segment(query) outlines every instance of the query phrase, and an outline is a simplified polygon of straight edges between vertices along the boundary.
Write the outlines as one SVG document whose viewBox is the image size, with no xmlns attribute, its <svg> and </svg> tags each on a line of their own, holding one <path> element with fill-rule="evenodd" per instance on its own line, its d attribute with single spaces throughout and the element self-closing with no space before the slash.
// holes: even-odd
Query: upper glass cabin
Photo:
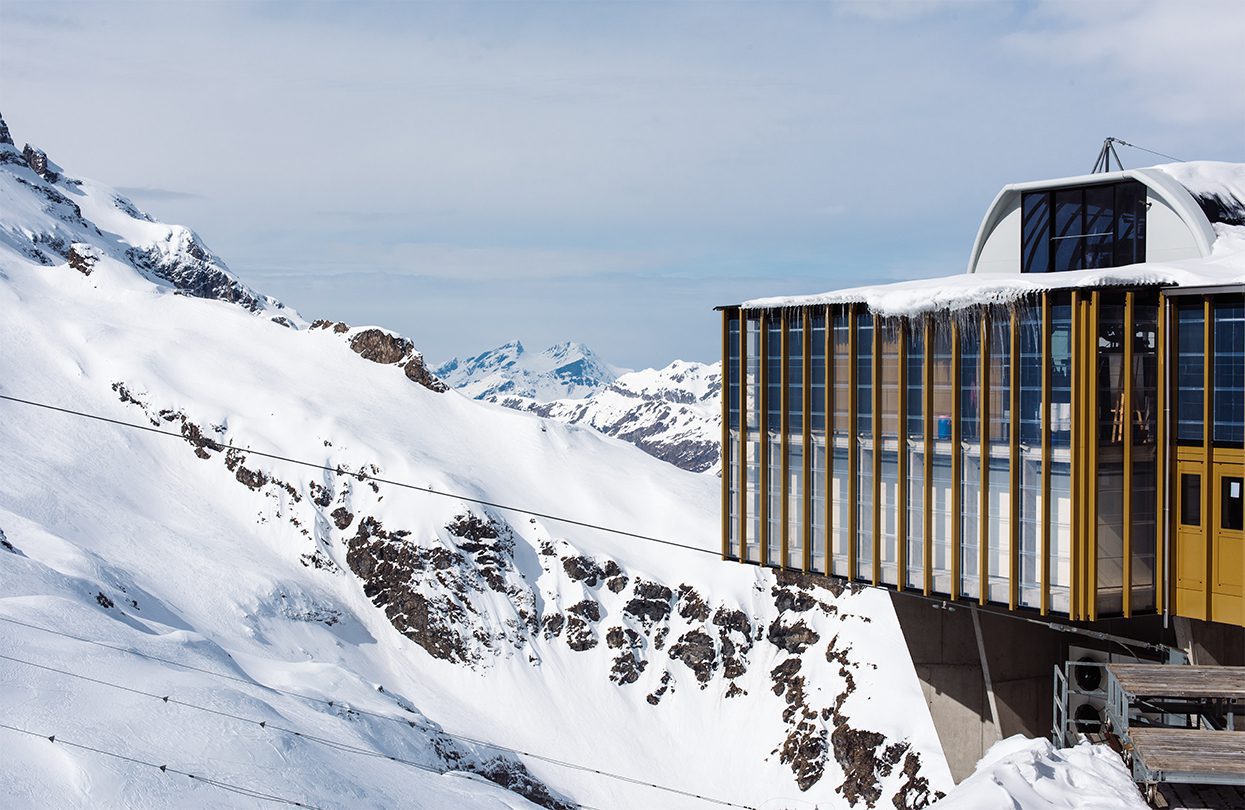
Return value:
<svg viewBox="0 0 1245 810">
<path fill-rule="evenodd" d="M 1006 186 L 987 210 L 972 249 L 967 274 L 798 297 L 762 299 L 720 308 L 723 314 L 722 553 L 727 560 L 806 571 L 928 595 L 1088 620 L 1161 612 L 1245 626 L 1245 164 L 1195 162 Z"/>
</svg>

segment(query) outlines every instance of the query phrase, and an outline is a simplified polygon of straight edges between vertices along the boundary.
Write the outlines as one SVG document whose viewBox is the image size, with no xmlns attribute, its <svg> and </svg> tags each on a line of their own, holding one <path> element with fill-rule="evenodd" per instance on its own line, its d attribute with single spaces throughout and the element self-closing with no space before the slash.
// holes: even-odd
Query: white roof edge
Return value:
<svg viewBox="0 0 1245 810">
<path fill-rule="evenodd" d="M 1124 179 L 1136 180 L 1152 190 L 1175 210 L 1189 227 L 1201 257 L 1210 256 L 1216 234 L 1206 215 L 1188 190 L 1168 174 L 1153 168 L 1136 168 L 1119 171 L 1024 182 L 1005 185 L 994 198 L 979 227 L 968 262 L 967 273 L 974 274 L 979 256 L 987 239 L 1002 218 L 1003 212 L 1017 194 L 1029 191 L 1115 182 Z"/>
</svg>

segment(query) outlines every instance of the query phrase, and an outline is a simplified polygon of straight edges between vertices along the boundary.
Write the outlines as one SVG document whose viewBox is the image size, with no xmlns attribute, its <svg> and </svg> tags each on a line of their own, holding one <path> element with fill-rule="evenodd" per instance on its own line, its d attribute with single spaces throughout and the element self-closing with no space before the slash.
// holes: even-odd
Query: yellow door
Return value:
<svg viewBox="0 0 1245 810">
<path fill-rule="evenodd" d="M 1216 449 L 1213 464 L 1213 486 L 1210 493 L 1212 503 L 1210 528 L 1212 553 L 1211 562 L 1211 617 L 1213 621 L 1245 626 L 1245 512 L 1245 467 L 1242 463 L 1242 451 Z"/>
<path fill-rule="evenodd" d="M 1175 539 L 1176 613 L 1181 616 L 1207 620 L 1207 559 L 1206 508 L 1204 465 L 1189 448 L 1179 448 L 1175 481 Z"/>
</svg>

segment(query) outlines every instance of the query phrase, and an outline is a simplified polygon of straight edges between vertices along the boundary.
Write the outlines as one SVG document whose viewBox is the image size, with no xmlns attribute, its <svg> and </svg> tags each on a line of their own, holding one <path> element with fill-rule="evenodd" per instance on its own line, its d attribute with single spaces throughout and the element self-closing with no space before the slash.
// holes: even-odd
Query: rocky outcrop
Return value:
<svg viewBox="0 0 1245 810">
<path fill-rule="evenodd" d="M 365 359 L 384 365 L 400 364 L 407 378 L 437 393 L 445 392 L 449 388 L 434 376 L 427 368 L 420 353 L 416 351 L 411 340 L 374 328 L 360 331 L 352 336 L 349 343 L 351 349 Z M 333 325 L 334 331 L 338 331 L 337 325 Z"/>
<path fill-rule="evenodd" d="M 12 139 L 10 131 L 1 114 L 0 116 L 0 145 L 15 145 Z"/>
<path fill-rule="evenodd" d="M 86 276 L 91 275 L 96 264 L 102 256 L 102 251 L 94 246 L 83 243 L 74 243 L 70 247 L 67 259 L 69 266 Z"/>
<path fill-rule="evenodd" d="M 49 182 L 54 182 L 59 177 L 54 171 L 50 170 L 47 156 L 44 150 L 25 144 L 22 154 L 28 167 L 41 177 Z"/>
</svg>

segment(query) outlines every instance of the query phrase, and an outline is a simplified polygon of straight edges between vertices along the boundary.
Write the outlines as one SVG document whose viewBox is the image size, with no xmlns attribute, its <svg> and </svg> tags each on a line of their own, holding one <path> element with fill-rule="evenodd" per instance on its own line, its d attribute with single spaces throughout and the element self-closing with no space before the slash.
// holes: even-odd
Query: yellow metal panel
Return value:
<svg viewBox="0 0 1245 810">
<path fill-rule="evenodd" d="M 825 468 L 825 497 L 824 501 L 825 517 L 824 527 L 825 531 L 823 568 L 827 575 L 832 574 L 833 516 L 833 468 L 834 450 L 833 445 L 834 423 L 834 358 L 833 311 L 828 305 L 825 309 L 825 356 L 826 360 L 825 379 L 826 392 L 825 401 L 826 449 Z"/>
<path fill-rule="evenodd" d="M 1072 546 L 1070 550 L 1070 619 L 1077 620 L 1082 619 L 1081 581 L 1083 577 L 1082 555 L 1085 538 L 1083 515 L 1085 507 L 1083 488 L 1085 476 L 1083 472 L 1084 456 L 1082 437 L 1084 430 L 1084 398 L 1081 377 L 1083 364 L 1081 347 L 1083 327 L 1083 304 L 1080 294 L 1074 291 L 1071 296 L 1072 333 L 1070 339 L 1070 354 L 1072 363 L 1071 382 L 1071 397 L 1073 408 L 1072 440 L 1070 450 L 1070 470 L 1073 512 L 1072 523 Z"/>
<path fill-rule="evenodd" d="M 767 565 L 769 533 L 769 461 L 768 388 L 768 313 L 764 312 L 760 313 L 758 344 L 758 364 L 759 436 L 758 483 L 759 491 L 758 506 L 759 520 L 758 533 L 759 553 L 758 558 L 761 565 Z"/>
<path fill-rule="evenodd" d="M 1086 586 L 1085 591 L 1087 618 L 1091 621 L 1096 620 L 1097 616 L 1098 498 L 1098 401 L 1097 364 L 1099 337 L 1099 327 L 1100 291 L 1091 292 L 1087 330 L 1088 338 L 1083 349 L 1085 354 L 1087 408 L 1087 447 L 1090 457 L 1086 470 L 1088 499 L 1087 503 L 1088 529 Z"/>
</svg>

